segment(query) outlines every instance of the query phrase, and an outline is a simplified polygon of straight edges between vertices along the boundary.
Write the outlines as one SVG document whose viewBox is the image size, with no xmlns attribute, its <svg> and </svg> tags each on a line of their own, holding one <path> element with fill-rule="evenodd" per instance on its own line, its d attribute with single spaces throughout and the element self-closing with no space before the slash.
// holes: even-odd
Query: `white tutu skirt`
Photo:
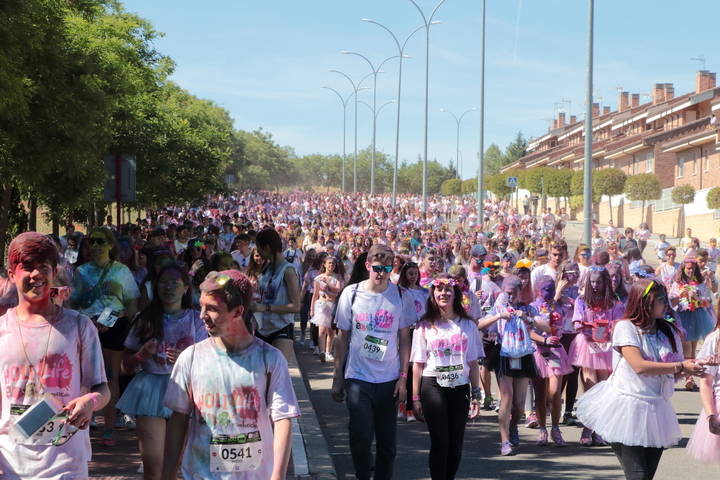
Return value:
<svg viewBox="0 0 720 480">
<path fill-rule="evenodd" d="M 707 414 L 704 409 L 700 413 L 692 434 L 687 445 L 686 451 L 689 456 L 703 463 L 707 463 L 720 464 L 720 435 L 716 435 L 710 432 L 707 418 Z M 720 398 L 716 398 L 715 401 L 718 408 L 720 408 Z"/>
<path fill-rule="evenodd" d="M 609 443 L 619 443 L 629 446 L 639 446 L 657 448 L 668 448 L 677 444 L 682 437 L 675 411 L 670 402 L 662 397 L 645 397 L 641 398 L 621 393 L 614 388 L 610 381 L 602 381 L 589 390 L 577 401 L 577 416 L 584 426 L 594 431 Z"/>
<path fill-rule="evenodd" d="M 320 327 L 331 328 L 333 319 L 332 314 L 334 303 L 330 301 L 322 300 L 316 300 L 314 307 L 314 314 L 310 322 Z"/>
<path fill-rule="evenodd" d="M 601 370 L 612 371 L 612 348 L 605 352 L 597 353 L 593 352 L 590 346 L 590 341 L 583 333 L 579 333 L 574 339 L 570 347 L 568 356 L 572 365 L 597 370 Z"/>
</svg>

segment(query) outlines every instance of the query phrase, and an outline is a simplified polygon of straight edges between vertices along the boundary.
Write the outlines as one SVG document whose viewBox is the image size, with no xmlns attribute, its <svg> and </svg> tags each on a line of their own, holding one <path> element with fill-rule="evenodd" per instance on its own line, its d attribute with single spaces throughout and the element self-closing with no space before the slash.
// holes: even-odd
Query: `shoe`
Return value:
<svg viewBox="0 0 720 480">
<path fill-rule="evenodd" d="M 404 404 L 402 404 L 398 406 L 397 414 L 396 416 L 397 420 L 406 420 L 406 412 Z"/>
<path fill-rule="evenodd" d="M 303 346 L 305 346 L 305 340 L 303 339 L 301 339 L 297 341 L 298 345 L 302 347 Z"/>
<path fill-rule="evenodd" d="M 539 424 L 537 418 L 537 416 L 535 412 L 531 412 L 527 417 L 525 426 L 527 427 L 525 428 L 538 428 Z"/>
<path fill-rule="evenodd" d="M 124 420 L 123 415 L 118 412 L 115 419 L 114 428 L 116 429 L 120 429 L 124 428 Z"/>
<path fill-rule="evenodd" d="M 325 363 L 327 360 L 327 354 L 323 352 L 324 353 L 319 353 L 319 358 L 321 362 L 321 363 Z"/>
<path fill-rule="evenodd" d="M 548 444 L 548 433 L 546 428 L 540 428 L 536 445 L 541 446 L 547 446 Z"/>
<path fill-rule="evenodd" d="M 557 447 L 562 447 L 566 446 L 566 442 L 562 436 L 560 429 L 558 426 L 553 426 L 551 430 L 551 438 Z"/>
<path fill-rule="evenodd" d="M 416 422 L 416 418 L 414 414 L 413 410 L 407 410 L 406 413 L 406 421 L 407 423 L 411 423 Z"/>
<path fill-rule="evenodd" d="M 511 424 L 509 428 L 509 431 L 510 443 L 515 447 L 519 446 L 520 442 L 519 432 L 518 429 L 517 425 L 513 425 Z"/>
<path fill-rule="evenodd" d="M 592 434 L 593 432 L 589 429 L 585 427 L 584 426 L 580 439 L 580 444 L 584 446 L 592 446 Z"/>
<path fill-rule="evenodd" d="M 511 443 L 509 442 L 504 442 L 501 444 L 500 455 L 503 456 L 510 456 L 515 455 L 515 452 L 513 447 Z"/>
<path fill-rule="evenodd" d="M 578 425 L 579 422 L 573 413 L 569 411 L 566 411 L 563 416 L 563 424 L 570 426 Z"/>
<path fill-rule="evenodd" d="M 320 355 L 319 347 L 315 346 L 313 349 L 313 354 L 316 355 Z"/>
<path fill-rule="evenodd" d="M 325 358 L 327 362 L 334 362 L 334 356 L 330 353 L 326 353 L 326 354 Z"/>
<path fill-rule="evenodd" d="M 492 395 L 486 395 L 483 401 L 483 409 L 489 411 L 493 409 L 493 405 L 494 401 Z"/>
<path fill-rule="evenodd" d="M 592 435 L 592 445 L 595 446 L 606 446 L 608 445 L 601 436 L 593 432 Z"/>
<path fill-rule="evenodd" d="M 499 400 L 496 404 L 494 410 L 497 413 L 499 413 L 500 407 L 500 402 L 503 400 Z"/>
<path fill-rule="evenodd" d="M 101 444 L 106 447 L 113 447 L 117 444 L 116 443 L 113 437 L 113 431 L 111 430 L 105 430 L 107 431 L 103 432 L 102 437 Z"/>
<path fill-rule="evenodd" d="M 129 430 L 135 430 L 136 428 L 136 423 L 133 417 L 129 415 L 125 414 L 123 416 L 123 423 L 125 428 Z"/>
</svg>

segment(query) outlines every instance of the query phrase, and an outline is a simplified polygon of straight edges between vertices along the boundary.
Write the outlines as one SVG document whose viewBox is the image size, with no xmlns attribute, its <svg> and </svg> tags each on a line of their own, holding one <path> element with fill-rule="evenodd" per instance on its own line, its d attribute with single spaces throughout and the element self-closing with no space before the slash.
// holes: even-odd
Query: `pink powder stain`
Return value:
<svg viewBox="0 0 720 480">
<path fill-rule="evenodd" d="M 69 389 L 72 378 L 72 363 L 66 353 L 50 354 L 45 361 L 39 367 L 43 374 L 43 382 L 46 387 L 50 387 L 62 389 Z"/>
</svg>

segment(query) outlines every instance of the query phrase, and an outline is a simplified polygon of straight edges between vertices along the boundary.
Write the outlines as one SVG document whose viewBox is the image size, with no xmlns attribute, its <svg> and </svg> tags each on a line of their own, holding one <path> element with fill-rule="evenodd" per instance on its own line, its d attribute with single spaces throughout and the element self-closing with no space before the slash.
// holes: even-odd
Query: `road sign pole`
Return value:
<svg viewBox="0 0 720 480">
<path fill-rule="evenodd" d="M 117 154 L 115 164 L 115 169 L 116 211 L 116 220 L 118 232 L 120 231 L 121 219 L 121 170 L 122 156 Z"/>
</svg>

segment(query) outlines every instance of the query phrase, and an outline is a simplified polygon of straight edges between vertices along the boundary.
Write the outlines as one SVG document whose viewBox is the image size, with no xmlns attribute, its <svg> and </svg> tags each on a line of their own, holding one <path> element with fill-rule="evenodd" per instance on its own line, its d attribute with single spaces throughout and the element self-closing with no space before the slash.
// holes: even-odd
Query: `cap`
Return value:
<svg viewBox="0 0 720 480">
<path fill-rule="evenodd" d="M 473 257 L 479 257 L 484 256 L 488 253 L 487 252 L 486 248 L 482 245 L 476 244 L 471 248 L 470 252 L 470 256 Z"/>
</svg>

